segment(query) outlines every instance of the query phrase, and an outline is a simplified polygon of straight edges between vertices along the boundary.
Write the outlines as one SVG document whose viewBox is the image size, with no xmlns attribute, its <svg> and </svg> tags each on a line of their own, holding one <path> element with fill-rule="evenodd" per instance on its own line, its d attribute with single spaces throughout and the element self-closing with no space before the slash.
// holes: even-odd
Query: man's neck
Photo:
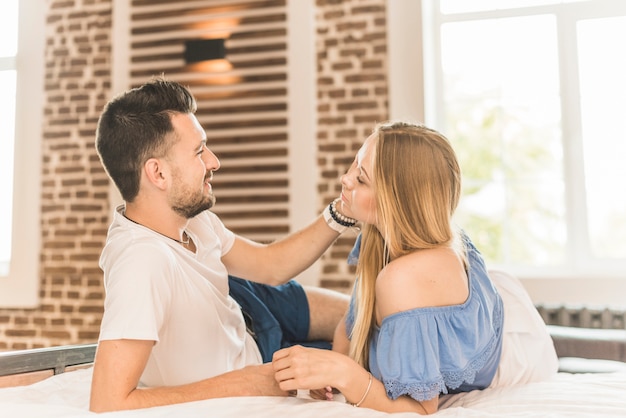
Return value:
<svg viewBox="0 0 626 418">
<path fill-rule="evenodd" d="M 180 243 L 188 242 L 189 236 L 184 232 L 189 220 L 183 218 L 169 209 L 163 209 L 159 210 L 155 205 L 149 210 L 142 208 L 140 204 L 132 203 L 126 203 L 123 215 L 128 219 L 133 222 L 143 226 L 171 239 Z"/>
</svg>

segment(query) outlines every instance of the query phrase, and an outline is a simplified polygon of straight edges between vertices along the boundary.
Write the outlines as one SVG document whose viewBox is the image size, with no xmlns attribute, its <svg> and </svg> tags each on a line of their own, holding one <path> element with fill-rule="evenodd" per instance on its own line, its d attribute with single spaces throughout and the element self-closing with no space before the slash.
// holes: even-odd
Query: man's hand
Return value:
<svg viewBox="0 0 626 418">
<path fill-rule="evenodd" d="M 137 388 L 138 383 L 148 360 L 154 342 L 139 340 L 112 340 L 100 342 L 96 355 L 91 389 L 90 410 L 98 412 L 144 408 L 213 398 L 243 396 L 290 396 L 294 393 L 281 390 L 274 376 L 274 370 L 271 363 L 260 365 L 252 365 L 200 381 L 178 386 Z"/>
<path fill-rule="evenodd" d="M 248 366 L 241 370 L 246 375 L 246 381 L 245 396 L 293 396 L 292 392 L 283 391 L 280 387 L 274 376 L 274 369 L 271 363 L 267 363 L 262 365 L 258 365 Z"/>
</svg>

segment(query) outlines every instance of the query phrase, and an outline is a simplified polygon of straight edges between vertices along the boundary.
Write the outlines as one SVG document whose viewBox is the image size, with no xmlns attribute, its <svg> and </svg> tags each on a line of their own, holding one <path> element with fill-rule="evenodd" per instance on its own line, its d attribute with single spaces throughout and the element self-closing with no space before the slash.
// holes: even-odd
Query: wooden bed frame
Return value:
<svg viewBox="0 0 626 418">
<path fill-rule="evenodd" d="M 64 372 L 91 366 L 94 360 L 97 344 L 90 344 L 76 345 L 4 352 L 0 352 L 0 388 L 7 387 L 27 385 Z"/>
</svg>

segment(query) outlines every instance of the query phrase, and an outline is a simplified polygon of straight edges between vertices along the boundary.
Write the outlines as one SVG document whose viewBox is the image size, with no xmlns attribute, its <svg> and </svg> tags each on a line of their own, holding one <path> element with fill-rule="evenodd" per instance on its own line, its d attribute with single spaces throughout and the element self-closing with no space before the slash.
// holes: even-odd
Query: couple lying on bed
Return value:
<svg viewBox="0 0 626 418">
<path fill-rule="evenodd" d="M 401 123 L 378 125 L 359 150 L 353 164 L 341 180 L 342 194 L 308 227 L 268 245 L 254 243 L 230 232 L 210 209 L 215 201 L 211 181 L 221 163 L 207 147 L 207 136 L 195 116 L 196 101 L 188 90 L 177 83 L 157 78 L 110 101 L 98 122 L 96 145 L 101 161 L 126 202 L 115 210 L 100 263 L 105 275 L 106 299 L 92 381 L 90 409 L 96 411 L 141 408 L 218 397 L 241 396 L 284 396 L 308 389 L 313 397 L 331 399 L 336 389 L 353 405 L 388 411 L 414 411 L 427 414 L 437 410 L 439 395 L 541 378 L 556 371 L 556 357 L 542 346 L 537 358 L 528 358 L 533 346 L 522 344 L 529 328 L 510 326 L 518 339 L 507 342 L 508 307 L 469 238 L 453 226 L 451 220 L 460 196 L 460 172 L 454 152 L 444 136 L 423 126 Z M 352 298 L 322 289 L 304 288 L 290 279 L 311 265 L 343 232 L 359 223 L 363 227 L 350 258 L 357 261 L 357 279 Z M 546 353 L 550 366 L 540 359 Z"/>
</svg>

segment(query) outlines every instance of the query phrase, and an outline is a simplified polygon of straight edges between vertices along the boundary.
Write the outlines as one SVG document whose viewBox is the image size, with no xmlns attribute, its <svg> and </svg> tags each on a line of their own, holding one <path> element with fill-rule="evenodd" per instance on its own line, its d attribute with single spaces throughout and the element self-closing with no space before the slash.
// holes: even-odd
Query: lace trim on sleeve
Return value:
<svg viewBox="0 0 626 418">
<path fill-rule="evenodd" d="M 384 385 L 387 391 L 387 395 L 390 399 L 394 400 L 403 395 L 407 395 L 418 401 L 423 401 L 431 399 L 437 396 L 441 393 L 447 394 L 447 389 L 442 378 L 440 381 L 429 384 L 422 384 L 414 383 L 410 384 L 394 381 L 385 381 Z"/>
<path fill-rule="evenodd" d="M 464 383 L 472 384 L 474 382 L 476 375 L 485 365 L 498 345 L 498 338 L 493 338 L 482 354 L 470 362 L 465 369 L 456 371 L 442 371 L 437 381 L 429 383 L 406 383 L 393 380 L 394 381 L 383 380 L 389 399 L 394 400 L 403 395 L 407 395 L 418 401 L 422 401 L 431 399 L 439 395 L 440 393 L 447 394 L 449 389 L 453 390 L 459 387 Z M 494 323 L 497 324 L 501 323 L 500 318 L 503 314 L 500 308 L 494 311 Z M 501 327 L 498 327 L 497 334 L 502 332 Z"/>
</svg>

